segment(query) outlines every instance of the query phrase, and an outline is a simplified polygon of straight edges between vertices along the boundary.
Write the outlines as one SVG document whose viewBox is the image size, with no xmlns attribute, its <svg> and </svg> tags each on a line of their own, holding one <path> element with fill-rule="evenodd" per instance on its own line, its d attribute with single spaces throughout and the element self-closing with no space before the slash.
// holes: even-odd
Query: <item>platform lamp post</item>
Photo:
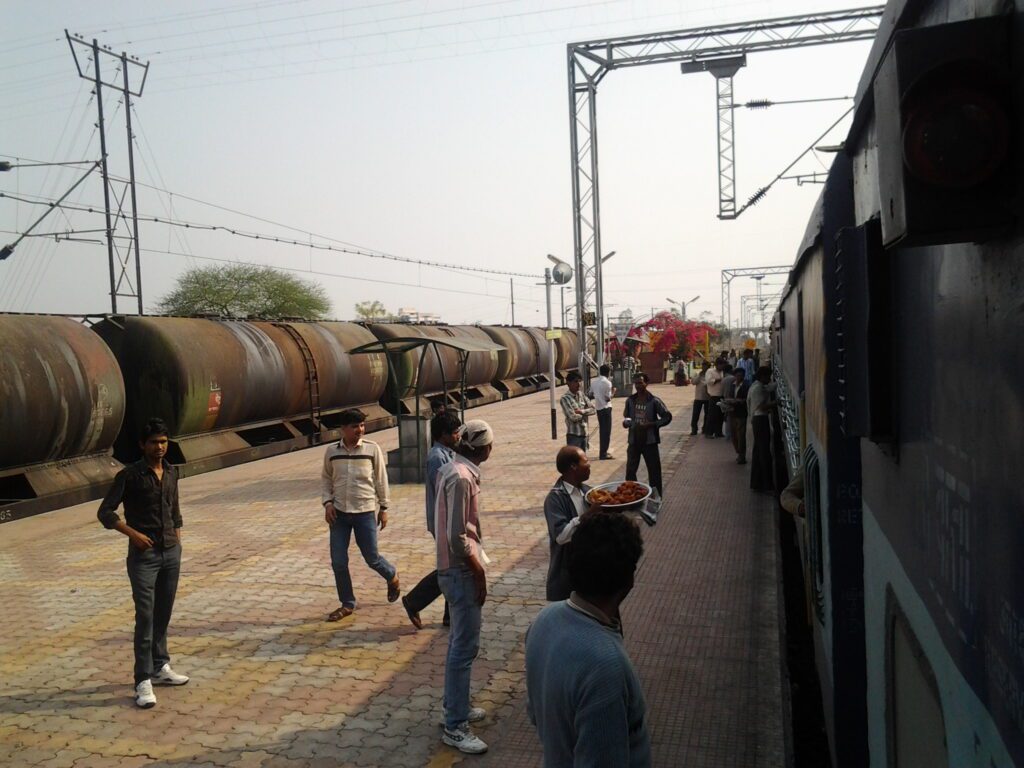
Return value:
<svg viewBox="0 0 1024 768">
<path fill-rule="evenodd" d="M 547 316 L 547 336 L 549 351 L 549 397 L 551 424 L 551 440 L 557 440 L 557 412 L 555 400 L 555 385 L 556 381 L 555 370 L 555 336 L 552 315 L 552 302 L 551 289 L 553 284 L 564 285 L 572 279 L 573 271 L 571 266 L 552 255 L 548 253 L 547 258 L 554 263 L 554 267 L 545 269 L 544 276 L 545 280 Z"/>
<path fill-rule="evenodd" d="M 701 295 L 697 295 L 685 302 L 675 300 L 671 298 L 665 299 L 672 304 L 678 305 L 680 309 L 681 318 L 684 322 L 687 318 L 687 305 L 691 304 L 699 299 Z"/>
</svg>

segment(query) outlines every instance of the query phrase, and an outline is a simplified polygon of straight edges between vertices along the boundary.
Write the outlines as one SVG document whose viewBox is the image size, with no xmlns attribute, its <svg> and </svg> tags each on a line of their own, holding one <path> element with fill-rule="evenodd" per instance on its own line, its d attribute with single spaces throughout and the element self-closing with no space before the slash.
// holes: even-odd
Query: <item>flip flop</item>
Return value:
<svg viewBox="0 0 1024 768">
<path fill-rule="evenodd" d="M 388 602 L 392 603 L 398 600 L 401 593 L 399 577 L 396 571 L 395 575 L 387 584 L 388 588 L 387 597 Z"/>
<path fill-rule="evenodd" d="M 330 622 L 335 622 L 351 615 L 354 613 L 354 608 L 346 606 L 342 606 L 328 614 L 327 621 Z"/>
<path fill-rule="evenodd" d="M 412 610 L 407 601 L 407 597 L 402 597 L 402 604 L 406 611 L 410 622 L 419 630 L 423 628 L 423 624 L 418 612 Z"/>
</svg>

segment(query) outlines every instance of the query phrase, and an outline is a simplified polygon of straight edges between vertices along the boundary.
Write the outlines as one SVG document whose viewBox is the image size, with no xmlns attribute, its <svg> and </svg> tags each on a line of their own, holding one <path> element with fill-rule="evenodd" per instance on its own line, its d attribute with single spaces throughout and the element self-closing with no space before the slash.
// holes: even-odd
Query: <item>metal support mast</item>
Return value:
<svg viewBox="0 0 1024 768">
<path fill-rule="evenodd" d="M 134 140 L 131 123 L 131 96 L 141 97 L 150 64 L 141 62 L 125 53 L 116 54 L 110 49 L 101 45 L 94 39 L 89 42 L 64 30 L 80 78 L 92 81 L 95 90 L 101 151 L 100 167 L 103 181 L 105 226 L 110 276 L 111 312 L 118 313 L 118 298 L 127 298 L 136 300 L 138 314 L 143 314 L 143 301 L 133 144 Z M 108 170 L 108 156 L 102 93 L 103 87 L 109 87 L 120 93 L 124 102 L 129 174 L 125 189 L 120 193 L 115 212 L 111 202 L 112 185 Z M 118 220 L 127 222 L 125 211 L 125 197 L 130 193 L 131 206 L 131 230 L 126 236 L 129 242 L 122 250 L 117 241 L 124 238 L 115 236 Z M 121 82 L 104 80 L 101 74 L 100 55 L 109 56 L 117 61 Z M 130 86 L 129 66 L 141 67 L 142 75 L 137 91 Z M 80 62 L 77 47 L 88 49 L 91 55 L 92 72 Z"/>
<path fill-rule="evenodd" d="M 715 59 L 719 64 L 757 52 L 869 39 L 875 36 L 884 6 L 864 8 L 641 35 L 624 36 L 567 44 L 567 57 L 574 251 L 574 266 L 576 273 L 576 327 L 581 341 L 580 372 L 589 380 L 585 349 L 587 311 L 595 313 L 595 326 L 603 326 L 600 218 L 596 110 L 597 87 L 612 69 L 667 63 L 696 65 L 709 72 Z M 733 113 L 731 76 L 717 79 L 718 85 L 721 169 L 729 174 L 720 181 L 720 202 L 731 200 L 733 213 L 736 208 L 732 115 L 724 116 L 726 99 Z M 595 266 L 589 275 L 586 265 L 592 262 Z M 723 288 L 723 318 L 726 313 Z M 723 205 L 720 213 L 731 210 Z"/>
</svg>

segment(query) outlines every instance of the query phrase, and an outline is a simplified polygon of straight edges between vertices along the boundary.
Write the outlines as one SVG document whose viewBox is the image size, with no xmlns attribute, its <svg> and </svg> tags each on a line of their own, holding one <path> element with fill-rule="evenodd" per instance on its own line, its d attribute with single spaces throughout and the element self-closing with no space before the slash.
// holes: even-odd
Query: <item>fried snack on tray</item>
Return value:
<svg viewBox="0 0 1024 768">
<path fill-rule="evenodd" d="M 633 481 L 625 481 L 613 490 L 601 489 L 591 491 L 587 499 L 592 503 L 600 505 L 616 505 L 633 503 L 644 498 L 648 493 L 645 487 Z"/>
</svg>

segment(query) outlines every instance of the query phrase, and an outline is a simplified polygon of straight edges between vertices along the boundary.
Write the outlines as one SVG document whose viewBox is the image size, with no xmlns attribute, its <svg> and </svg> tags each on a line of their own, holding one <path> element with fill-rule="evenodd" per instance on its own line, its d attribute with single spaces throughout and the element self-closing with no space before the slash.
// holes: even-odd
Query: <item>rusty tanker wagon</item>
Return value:
<svg viewBox="0 0 1024 768">
<path fill-rule="evenodd" d="M 1024 221 L 1021 217 L 1022 123 L 1024 112 L 1024 3 L 950 0 L 893 0 L 887 6 L 858 89 L 852 126 L 833 164 L 796 256 L 771 333 L 779 405 L 777 434 L 782 481 L 803 474 L 805 513 L 794 525 L 806 611 L 796 611 L 811 629 L 832 765 L 1004 768 L 1024 765 L 1024 361 L 1021 351 Z"/>
<path fill-rule="evenodd" d="M 550 357 L 544 329 L 507 326 L 463 326 L 334 322 L 281 322 L 157 316 L 108 316 L 90 327 L 70 316 L 0 314 L 0 523 L 97 498 L 124 464 L 137 459 L 139 429 L 151 416 L 165 419 L 173 436 L 168 457 L 186 476 L 339 439 L 338 413 L 350 407 L 366 412 L 368 431 L 391 427 L 401 414 L 428 414 L 439 405 L 472 407 L 548 388 Z M 566 329 L 556 348 L 556 384 L 577 364 L 580 350 L 575 332 Z M 441 342 L 387 352 L 381 349 L 352 353 L 360 348 L 398 339 Z M 471 342 L 486 350 L 460 353 L 444 341 Z"/>
</svg>

